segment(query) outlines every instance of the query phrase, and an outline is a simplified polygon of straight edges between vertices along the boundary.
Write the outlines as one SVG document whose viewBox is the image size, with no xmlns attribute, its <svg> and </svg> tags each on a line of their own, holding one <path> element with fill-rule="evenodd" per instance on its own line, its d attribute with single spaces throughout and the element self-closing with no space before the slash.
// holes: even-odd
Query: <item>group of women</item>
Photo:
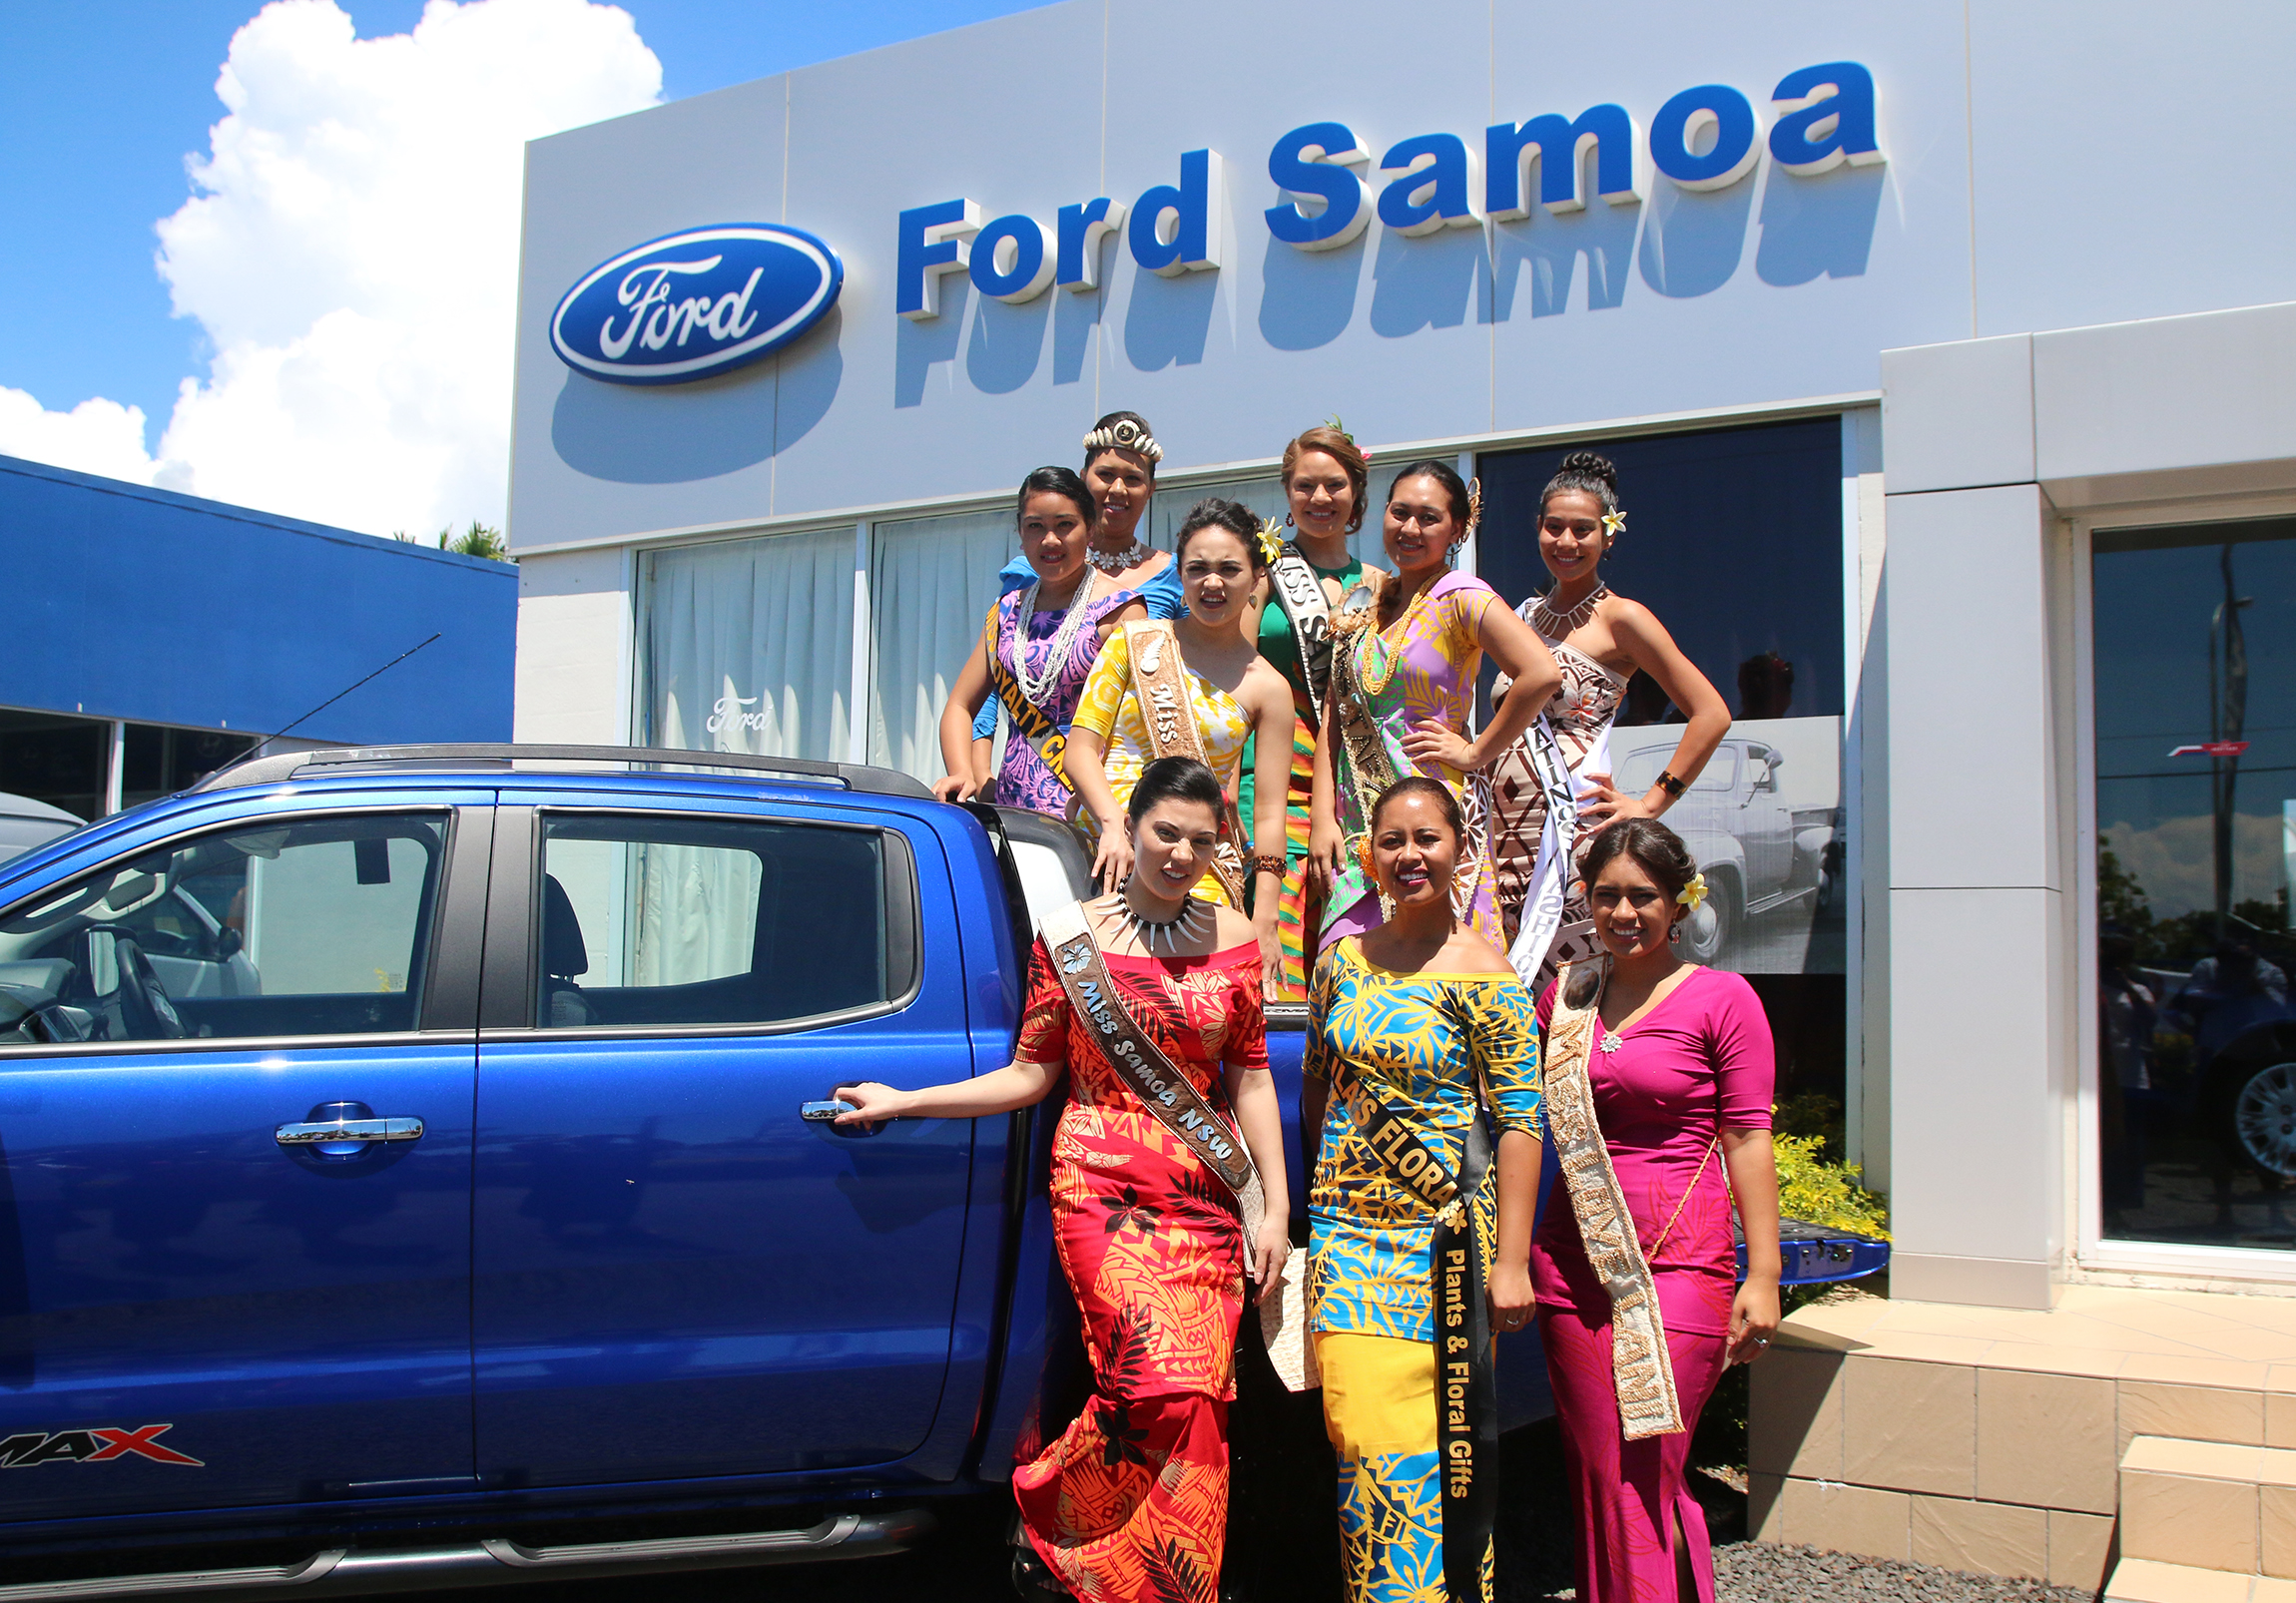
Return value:
<svg viewBox="0 0 2296 1603">
<path fill-rule="evenodd" d="M 1479 493 L 1439 458 L 1408 463 L 1373 509 L 1368 455 L 1336 423 L 1302 432 L 1282 453 L 1283 526 L 1215 497 L 1189 508 L 1168 557 L 1139 538 L 1163 452 L 1144 418 L 1121 411 L 1086 435 L 1083 472 L 1039 467 L 1017 495 L 1020 550 L 941 717 L 942 795 L 1066 815 L 1086 833 L 1099 893 L 1043 921 L 1013 1063 L 989 1075 L 931 1089 L 844 1086 L 848 1122 L 1000 1114 L 1066 1090 L 1053 1150 L 1052 1200 L 1061 1263 L 1080 1308 L 1094 1395 L 1062 1436 L 1015 1470 L 1017 1585 L 1034 1597 L 1210 1603 L 1219 1591 L 1230 1492 L 1227 1416 L 1244 1308 L 1285 1281 L 1293 1252 L 1285 1149 L 1264 1046 L 1267 1003 L 1306 1000 L 1307 1333 L 1338 1472 L 1338 1536 L 1352 1601 L 1488 1600 L 1496 1502 L 1494 1333 L 1538 1326 L 1577 1501 L 1579 1596 L 1590 1601 L 1713 1598 L 1704 1517 L 1685 1486 L 1690 1426 L 1726 1365 L 1758 1357 L 1778 1320 L 1776 1186 L 1770 1154 L 1771 1040 L 1759 1001 L 1739 976 L 1682 962 L 1674 942 L 1705 891 L 1689 851 L 1658 818 L 1694 781 L 1730 724 L 1723 702 L 1648 610 L 1608 590 L 1599 565 L 1625 526 L 1611 464 L 1574 451 L 1542 494 L 1536 536 L 1552 587 L 1515 608 L 1452 563 L 1478 523 Z M 1685 719 L 1671 762 L 1641 797 L 1611 789 L 1606 738 L 1628 679 L 1647 672 Z M 1349 544 L 1376 511 L 1387 568 L 1361 561 Z M 1473 717 L 1483 657 L 1500 671 L 1486 716 Z M 1733 1214 L 1749 1248 L 1745 1281 L 1736 1278 Z M 1540 1209 L 1540 1167 L 1552 1150 L 1557 1184 Z"/>
</svg>

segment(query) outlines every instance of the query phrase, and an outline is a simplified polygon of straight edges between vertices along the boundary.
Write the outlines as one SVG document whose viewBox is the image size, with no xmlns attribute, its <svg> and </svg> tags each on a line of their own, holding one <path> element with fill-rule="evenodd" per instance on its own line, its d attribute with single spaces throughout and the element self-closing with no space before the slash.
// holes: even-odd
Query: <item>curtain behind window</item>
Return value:
<svg viewBox="0 0 2296 1603">
<path fill-rule="evenodd" d="M 960 669 L 981 633 L 987 609 L 997 598 L 997 571 L 1018 549 L 1014 515 L 1008 507 L 991 511 L 885 523 L 876 526 L 871 568 L 871 672 L 867 762 L 903 771 L 927 783 L 944 775 L 937 735 L 938 720 Z"/>
<path fill-rule="evenodd" d="M 652 554 L 644 653 L 650 742 L 657 746 L 836 761 L 848 756 L 854 578 L 852 533 L 836 530 L 686 547 Z"/>
</svg>

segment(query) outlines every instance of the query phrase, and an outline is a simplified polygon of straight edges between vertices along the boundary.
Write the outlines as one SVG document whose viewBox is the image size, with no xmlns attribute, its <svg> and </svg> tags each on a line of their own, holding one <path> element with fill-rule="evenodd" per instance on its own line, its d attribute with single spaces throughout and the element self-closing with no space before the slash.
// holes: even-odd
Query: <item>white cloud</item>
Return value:
<svg viewBox="0 0 2296 1603">
<path fill-rule="evenodd" d="M 200 321 L 215 352 L 207 376 L 186 379 L 156 455 L 142 451 L 143 413 L 97 398 L 64 413 L 44 411 L 23 392 L 0 389 L 0 451 L 373 532 L 430 532 L 451 521 L 503 521 L 524 141 L 641 108 L 659 99 L 661 68 L 625 11 L 580 0 L 430 0 L 411 34 L 359 41 L 335 0 L 275 0 L 235 35 L 216 88 L 229 113 L 212 128 L 210 154 L 189 164 L 196 195 L 160 225 L 160 267 L 179 313 Z"/>
</svg>

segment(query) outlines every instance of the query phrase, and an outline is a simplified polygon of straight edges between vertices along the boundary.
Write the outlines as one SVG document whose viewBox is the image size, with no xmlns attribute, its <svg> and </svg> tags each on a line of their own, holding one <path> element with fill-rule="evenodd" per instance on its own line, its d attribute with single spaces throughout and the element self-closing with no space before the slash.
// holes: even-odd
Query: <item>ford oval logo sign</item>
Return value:
<svg viewBox="0 0 2296 1603">
<path fill-rule="evenodd" d="M 772 224 L 738 224 L 692 230 L 657 240 L 623 253 L 589 271 L 560 300 L 549 323 L 552 348 L 569 365 L 596 378 L 622 383 L 657 384 L 699 379 L 768 355 L 798 338 L 836 302 L 843 280 L 842 261 L 827 244 L 804 231 Z"/>
</svg>

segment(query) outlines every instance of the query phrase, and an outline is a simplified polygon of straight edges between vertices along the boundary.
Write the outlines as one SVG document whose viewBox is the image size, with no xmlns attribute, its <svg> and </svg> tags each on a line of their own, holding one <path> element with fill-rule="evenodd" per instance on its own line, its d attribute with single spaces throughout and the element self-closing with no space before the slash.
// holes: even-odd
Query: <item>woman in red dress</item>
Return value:
<svg viewBox="0 0 2296 1603">
<path fill-rule="evenodd" d="M 1122 888 L 1081 908 L 1122 1006 L 1141 1034 L 1241 1136 L 1262 1181 L 1266 1210 L 1254 1242 L 1245 1244 L 1236 1193 L 1149 1108 L 1129 1075 L 1103 1055 L 1099 1031 L 1075 1012 L 1043 938 L 1033 946 L 1024 1017 L 1012 1064 L 970 1080 L 908 1092 L 873 1083 L 839 1088 L 853 1107 L 839 1122 L 997 1115 L 1041 1101 L 1065 1080 L 1069 1094 L 1054 1141 L 1051 1196 L 1060 1262 L 1081 1311 L 1094 1393 L 1064 1434 L 1012 1477 L 1029 1549 L 1015 1563 L 1027 1590 L 1108 1603 L 1215 1603 L 1230 1491 L 1227 1419 L 1246 1267 L 1261 1287 L 1281 1268 L 1289 1244 L 1288 1197 L 1278 1105 L 1267 1065 L 1258 938 L 1248 917 L 1191 895 L 1217 845 L 1221 792 L 1204 764 L 1172 757 L 1148 765 L 1128 802 L 1133 870 Z"/>
</svg>

